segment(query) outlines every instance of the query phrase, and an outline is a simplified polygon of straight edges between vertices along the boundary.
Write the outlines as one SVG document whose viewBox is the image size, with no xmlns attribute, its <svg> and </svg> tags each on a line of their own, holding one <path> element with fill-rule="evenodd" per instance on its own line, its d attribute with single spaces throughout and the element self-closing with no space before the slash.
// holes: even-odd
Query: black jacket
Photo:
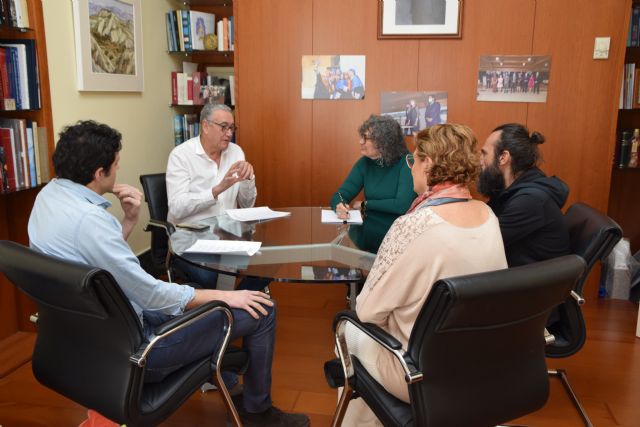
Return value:
<svg viewBox="0 0 640 427">
<path fill-rule="evenodd" d="M 561 209 L 567 199 L 569 191 L 567 185 L 556 177 L 547 177 L 539 168 L 534 168 L 525 172 L 515 180 L 513 184 L 490 200 L 489 204 L 499 220 L 502 236 L 504 242 L 508 265 L 512 267 L 531 263 L 565 255 L 570 253 L 570 243 L 568 229 Z"/>
</svg>

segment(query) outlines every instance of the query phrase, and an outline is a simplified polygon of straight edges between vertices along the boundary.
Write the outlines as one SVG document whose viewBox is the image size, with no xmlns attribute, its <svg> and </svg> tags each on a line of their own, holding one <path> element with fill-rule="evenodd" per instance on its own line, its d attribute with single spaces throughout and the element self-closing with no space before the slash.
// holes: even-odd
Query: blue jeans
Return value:
<svg viewBox="0 0 640 427">
<path fill-rule="evenodd" d="M 243 309 L 232 309 L 234 321 L 230 340 L 243 337 L 243 348 L 249 352 L 249 367 L 244 376 L 244 386 L 243 395 L 244 409 L 249 412 L 261 412 L 273 406 L 270 393 L 272 378 L 271 372 L 275 340 L 276 316 L 275 307 L 265 307 L 269 315 L 255 319 Z M 160 381 L 170 373 L 198 359 L 214 353 L 222 342 L 223 313 L 214 313 L 160 341 L 149 353 L 146 366 L 145 381 L 150 382 Z M 149 341 L 155 327 L 169 320 L 172 316 L 151 312 L 144 312 L 144 335 Z M 237 376 L 230 372 L 223 372 L 226 387 L 232 387 L 237 381 Z"/>
<path fill-rule="evenodd" d="M 175 258 L 173 262 L 176 267 L 178 268 L 188 276 L 189 281 L 196 283 L 205 289 L 215 289 L 218 278 L 218 273 L 208 269 L 191 264 L 179 258 Z M 248 277 L 243 277 L 236 289 L 258 290 L 261 291 L 271 282 L 267 279 L 264 279 Z"/>
</svg>

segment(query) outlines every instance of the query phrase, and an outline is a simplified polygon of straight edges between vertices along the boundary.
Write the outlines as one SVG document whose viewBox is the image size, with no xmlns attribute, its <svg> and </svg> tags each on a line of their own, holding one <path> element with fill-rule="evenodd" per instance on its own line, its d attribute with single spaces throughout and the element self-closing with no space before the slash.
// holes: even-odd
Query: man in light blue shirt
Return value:
<svg viewBox="0 0 640 427">
<path fill-rule="evenodd" d="M 233 309 L 234 321 L 232 339 L 243 337 L 243 344 L 249 351 L 249 368 L 244 377 L 244 390 L 239 411 L 244 426 L 308 426 L 309 420 L 304 414 L 286 414 L 271 405 L 271 368 L 275 337 L 275 307 L 268 295 L 258 291 L 240 290 L 236 291 L 206 290 L 157 280 L 143 270 L 126 241 L 137 221 L 142 198 L 140 190 L 126 184 L 115 184 L 121 148 L 121 134 L 108 126 L 91 121 L 84 121 L 63 129 L 53 155 L 53 162 L 57 178 L 45 186 L 37 197 L 29 221 L 28 230 L 31 247 L 46 254 L 95 266 L 110 272 L 128 298 L 143 324 L 145 336 L 150 339 L 156 326 L 189 309 L 212 300 L 223 300 Z M 177 332 L 164 340 L 149 353 L 145 377 L 148 381 L 159 381 L 173 371 L 207 354 L 212 354 L 223 334 L 218 316 L 211 316 Z M 125 218 L 120 224 L 107 210 L 112 204 L 102 196 L 109 191 L 119 199 Z"/>
</svg>

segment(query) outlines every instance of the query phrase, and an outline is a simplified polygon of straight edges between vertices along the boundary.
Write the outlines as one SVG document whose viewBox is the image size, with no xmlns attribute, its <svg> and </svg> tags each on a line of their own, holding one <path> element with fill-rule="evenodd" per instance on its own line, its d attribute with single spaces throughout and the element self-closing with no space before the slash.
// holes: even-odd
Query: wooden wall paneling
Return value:
<svg viewBox="0 0 640 427">
<path fill-rule="evenodd" d="M 537 5 L 533 54 L 550 54 L 552 58 L 549 94 L 546 104 L 530 104 L 528 123 L 530 129 L 542 132 L 548 141 L 542 146 L 544 158 L 544 169 L 551 174 L 556 174 L 568 183 L 571 189 L 568 205 L 576 201 L 585 202 L 606 213 L 615 138 L 615 124 L 622 66 L 624 58 L 628 18 L 631 1 L 609 0 L 589 3 L 589 7 L 579 0 L 559 2 L 550 0 L 538 0 Z M 595 36 L 611 36 L 611 49 L 607 60 L 593 60 L 594 40 Z"/>
<path fill-rule="evenodd" d="M 308 53 L 315 55 L 366 55 L 365 92 L 365 100 L 313 100 L 313 146 L 311 183 L 311 201 L 313 205 L 327 206 L 332 195 L 346 176 L 356 160 L 360 157 L 357 129 L 370 114 L 380 112 L 380 91 L 402 90 L 409 91 L 416 90 L 417 80 L 416 75 L 418 47 L 418 40 L 400 41 L 377 41 L 377 3 L 369 0 L 353 0 L 349 2 L 349 9 L 358 13 L 335 13 L 344 9 L 344 3 L 340 0 L 313 0 L 313 52 Z"/>
<path fill-rule="evenodd" d="M 277 207 L 300 205 L 309 205 L 311 162 L 311 103 L 300 97 L 301 73 L 301 55 L 311 52 L 311 2 L 292 0 L 236 0 L 238 7 L 238 22 L 240 26 L 236 62 L 238 78 L 243 82 L 239 86 L 239 141 L 256 169 L 259 203 Z"/>
<path fill-rule="evenodd" d="M 491 1 L 468 1 L 464 4 L 462 25 L 463 39 L 425 39 L 420 41 L 418 77 L 418 91 L 448 91 L 448 122 L 453 123 L 461 123 L 469 126 L 474 130 L 480 147 L 493 128 L 505 122 L 526 122 L 527 103 L 481 102 L 476 101 L 479 60 L 481 55 L 518 55 L 529 54 L 531 49 L 535 4 L 534 0 L 495 0 Z"/>
<path fill-rule="evenodd" d="M 611 162 L 615 144 L 615 133 L 621 72 L 624 59 L 627 30 L 631 1 L 609 0 L 589 3 L 589 7 L 579 0 L 560 2 L 549 0 L 538 0 L 536 8 L 536 19 L 533 48 L 533 54 L 550 54 L 552 58 L 549 93 L 546 104 L 529 104 L 528 126 L 532 130 L 537 130 L 544 134 L 547 141 L 542 147 L 544 159 L 543 168 L 547 173 L 561 177 L 571 188 L 567 207 L 577 201 L 584 202 L 603 212 L 607 212 L 612 167 Z M 595 36 L 611 36 L 611 48 L 608 60 L 593 60 L 594 40 Z M 592 274 L 586 286 L 585 295 L 592 298 L 597 295 L 598 281 L 596 275 Z"/>
</svg>

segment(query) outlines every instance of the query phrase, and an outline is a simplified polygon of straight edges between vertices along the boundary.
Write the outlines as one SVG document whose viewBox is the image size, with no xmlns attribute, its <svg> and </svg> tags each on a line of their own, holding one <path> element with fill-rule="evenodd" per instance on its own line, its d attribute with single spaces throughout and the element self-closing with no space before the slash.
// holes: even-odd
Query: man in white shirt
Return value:
<svg viewBox="0 0 640 427">
<path fill-rule="evenodd" d="M 200 120 L 201 131 L 198 137 L 192 138 L 173 149 L 169 157 L 166 174 L 167 191 L 169 210 L 167 220 L 172 223 L 191 222 L 221 214 L 227 209 L 253 207 L 257 194 L 253 166 L 245 158 L 243 151 L 238 145 L 231 143 L 236 127 L 231 109 L 224 104 L 206 104 L 201 111 Z"/>
</svg>

